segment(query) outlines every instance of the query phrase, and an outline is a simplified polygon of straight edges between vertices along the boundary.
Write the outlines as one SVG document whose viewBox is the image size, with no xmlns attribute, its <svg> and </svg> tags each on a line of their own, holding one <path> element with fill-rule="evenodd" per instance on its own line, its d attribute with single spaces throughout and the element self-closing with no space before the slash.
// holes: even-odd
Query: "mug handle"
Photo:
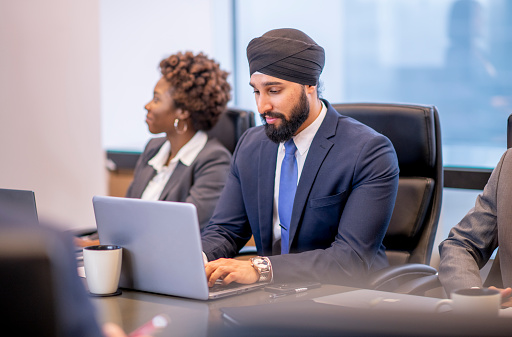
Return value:
<svg viewBox="0 0 512 337">
<path fill-rule="evenodd" d="M 439 312 L 439 309 L 444 305 L 452 306 L 451 305 L 453 304 L 453 300 L 449 299 L 445 299 L 438 301 L 435 308 L 435 312 Z"/>
</svg>

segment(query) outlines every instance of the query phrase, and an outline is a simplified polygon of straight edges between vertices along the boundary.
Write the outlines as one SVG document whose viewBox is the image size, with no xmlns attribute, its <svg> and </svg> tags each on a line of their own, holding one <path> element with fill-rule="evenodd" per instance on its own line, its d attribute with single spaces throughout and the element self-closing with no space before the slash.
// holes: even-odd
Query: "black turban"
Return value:
<svg viewBox="0 0 512 337">
<path fill-rule="evenodd" d="M 247 50 L 247 54 L 250 70 L 250 75 L 257 72 L 289 81 L 305 85 L 317 85 L 319 77 L 322 71 L 325 61 L 324 49 L 320 46 L 306 34 L 296 29 L 285 28 L 272 30 L 257 38 L 254 38 L 248 45 Z"/>
</svg>

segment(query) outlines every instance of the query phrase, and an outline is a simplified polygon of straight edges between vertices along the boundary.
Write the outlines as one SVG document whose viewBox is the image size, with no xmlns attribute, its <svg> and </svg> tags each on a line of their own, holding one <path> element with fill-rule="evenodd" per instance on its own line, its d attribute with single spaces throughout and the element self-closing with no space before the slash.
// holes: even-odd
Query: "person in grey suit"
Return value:
<svg viewBox="0 0 512 337">
<path fill-rule="evenodd" d="M 447 239 L 442 242 L 439 247 L 440 255 L 439 278 L 448 295 L 457 288 L 483 287 L 483 283 L 480 274 L 480 270 L 489 260 L 495 249 L 499 247 L 500 258 L 497 266 L 501 271 L 501 281 L 490 285 L 500 288 L 504 297 L 510 296 L 512 283 L 512 153 L 512 149 L 508 149 L 503 155 L 490 177 L 482 193 L 477 197 L 475 205 L 456 226 L 452 228 Z"/>
<path fill-rule="evenodd" d="M 193 203 L 196 207 L 201 228 L 205 226 L 212 214 L 226 180 L 231 156 L 228 150 L 215 139 L 209 139 L 205 132 L 215 125 L 230 98 L 230 86 L 227 80 L 228 73 L 220 69 L 218 64 L 201 53 L 195 55 L 191 52 L 183 53 L 179 52 L 161 61 L 160 66 L 162 76 L 155 86 L 153 99 L 146 104 L 148 129 L 152 134 L 166 133 L 165 137 L 151 139 L 137 162 L 133 180 L 125 197 Z"/>
</svg>

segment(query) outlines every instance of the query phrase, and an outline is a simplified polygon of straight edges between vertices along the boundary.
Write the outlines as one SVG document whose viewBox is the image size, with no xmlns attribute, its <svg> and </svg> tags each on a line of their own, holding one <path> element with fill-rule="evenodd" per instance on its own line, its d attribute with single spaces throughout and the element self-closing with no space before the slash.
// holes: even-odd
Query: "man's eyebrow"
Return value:
<svg viewBox="0 0 512 337">
<path fill-rule="evenodd" d="M 269 82 L 263 82 L 262 85 L 264 87 L 278 85 L 282 85 L 283 83 L 284 82 L 275 81 L 271 81 Z M 249 85 L 253 87 L 253 89 L 255 85 L 254 84 L 250 82 Z"/>
</svg>

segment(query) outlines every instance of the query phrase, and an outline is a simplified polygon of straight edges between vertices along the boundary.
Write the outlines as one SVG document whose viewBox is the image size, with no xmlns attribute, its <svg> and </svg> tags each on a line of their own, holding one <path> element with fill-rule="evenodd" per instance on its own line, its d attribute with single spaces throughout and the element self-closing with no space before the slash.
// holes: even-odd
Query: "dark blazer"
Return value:
<svg viewBox="0 0 512 337">
<path fill-rule="evenodd" d="M 448 237 L 439 246 L 440 255 L 439 278 L 447 293 L 459 288 L 482 287 L 482 281 L 480 275 L 480 270 L 489 260 L 495 250 L 499 245 L 499 254 L 500 258 L 495 260 L 496 266 L 493 265 L 493 270 L 497 275 L 492 275 L 498 278 L 497 283 L 488 285 L 500 287 L 512 287 L 512 149 L 508 149 L 503 155 L 490 177 L 483 191 L 477 198 L 474 206 L 455 227 L 451 229 Z"/>
<path fill-rule="evenodd" d="M 320 280 L 324 282 L 360 285 L 367 273 L 388 265 L 382 242 L 392 214 L 398 186 L 398 163 L 392 143 L 381 134 L 349 117 L 339 115 L 328 102 L 324 101 L 328 109 L 325 118 L 313 140 L 297 187 L 290 228 L 290 253 L 296 254 L 270 256 L 275 282 L 294 280 Z M 226 185 L 213 216 L 203 235 L 203 249 L 209 260 L 234 256 L 253 234 L 259 255 L 272 255 L 272 224 L 274 184 L 278 145 L 269 140 L 262 127 L 248 129 L 239 141 L 233 157 L 233 161 Z"/>
<path fill-rule="evenodd" d="M 197 209 L 200 226 L 202 228 L 207 224 L 212 214 L 225 183 L 229 169 L 231 155 L 229 151 L 215 139 L 209 139 L 204 147 L 190 166 L 187 166 L 179 162 L 161 194 L 158 200 L 185 202 L 193 203 Z M 126 194 L 126 197 L 135 198 L 140 198 L 151 179 L 155 176 L 156 172 L 148 163 L 158 152 L 167 139 L 164 137 L 150 139 L 144 151 L 139 158 L 135 168 L 134 178 Z"/>
<path fill-rule="evenodd" d="M 0 268 L 0 275 L 5 278 L 0 291 L 0 311 L 2 315 L 3 322 L 9 323 L 2 328 L 2 335 L 33 336 L 49 336 L 51 331 L 33 331 L 44 327 L 39 326 L 43 321 L 45 326 L 53 326 L 57 336 L 94 337 L 103 335 L 96 319 L 95 309 L 86 292 L 83 280 L 78 277 L 75 250 L 71 234 L 54 229 L 55 225 L 35 222 L 27 222 L 27 218 L 11 209 L 4 209 L 0 208 L 0 238 L 9 239 L 10 245 L 16 249 L 6 252 L 5 245 L 1 265 L 12 271 L 18 265 L 19 271 L 7 275 L 7 271 Z M 23 258 L 35 257 L 42 258 L 47 257 L 49 265 L 20 264 Z M 26 287 L 50 286 L 54 292 L 42 294 L 35 294 L 33 290 Z M 45 276 L 49 276 L 51 281 L 49 285 L 44 282 Z M 37 319 L 25 316 L 32 313 L 38 315 Z"/>
</svg>

